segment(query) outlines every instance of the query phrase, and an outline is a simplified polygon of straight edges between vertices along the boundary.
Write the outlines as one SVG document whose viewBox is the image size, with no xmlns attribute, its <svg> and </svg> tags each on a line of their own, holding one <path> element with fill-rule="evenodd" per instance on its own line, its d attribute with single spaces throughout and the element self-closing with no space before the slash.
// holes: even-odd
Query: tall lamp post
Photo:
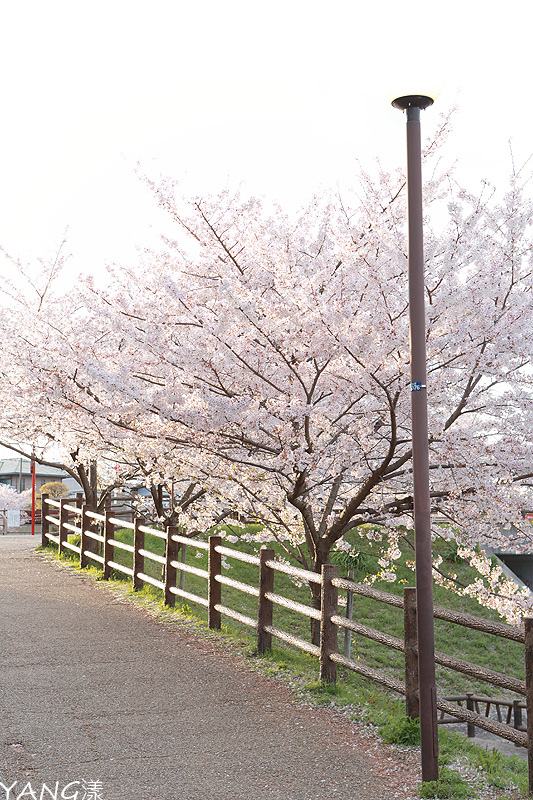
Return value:
<svg viewBox="0 0 533 800">
<path fill-rule="evenodd" d="M 412 434 L 416 584 L 418 641 L 420 720 L 423 782 L 438 780 L 438 746 L 434 646 L 433 596 L 429 476 L 428 422 L 427 415 L 425 298 L 423 242 L 421 154 L 420 111 L 433 104 L 433 99 L 422 94 L 397 97 L 392 103 L 394 107 L 406 112 L 407 122 L 408 257 Z"/>
</svg>

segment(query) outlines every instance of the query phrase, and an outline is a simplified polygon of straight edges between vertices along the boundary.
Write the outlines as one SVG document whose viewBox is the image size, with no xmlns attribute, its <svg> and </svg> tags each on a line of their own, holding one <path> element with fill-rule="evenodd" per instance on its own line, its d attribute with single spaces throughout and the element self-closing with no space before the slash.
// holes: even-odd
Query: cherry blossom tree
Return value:
<svg viewBox="0 0 533 800">
<path fill-rule="evenodd" d="M 319 571 L 349 532 L 385 537 L 382 576 L 393 578 L 391 565 L 398 553 L 399 522 L 408 523 L 413 510 L 404 175 L 380 171 L 376 179 L 363 172 L 356 199 L 314 200 L 296 221 L 277 208 L 226 194 L 183 203 L 177 185 L 169 180 L 151 187 L 178 227 L 161 252 L 148 252 L 139 266 L 112 270 L 105 291 L 89 280 L 82 295 L 85 334 L 71 347 L 76 379 L 68 385 L 69 400 L 105 423 L 127 453 L 137 450 L 169 480 L 183 475 L 207 489 L 206 520 L 223 504 L 232 506 L 242 519 L 260 521 L 303 566 Z M 473 554 L 477 543 L 502 544 L 502 526 L 512 522 L 528 545 L 530 536 L 520 514 L 528 499 L 522 484 L 531 473 L 531 360 L 532 344 L 531 202 L 525 195 L 519 171 L 513 174 L 506 192 L 500 195 L 484 187 L 478 196 L 460 189 L 449 172 L 438 174 L 439 149 L 431 141 L 426 153 L 427 344 L 430 417 L 431 495 L 434 512 Z"/>
<path fill-rule="evenodd" d="M 31 503 L 32 490 L 28 490 L 23 492 L 17 492 L 14 488 L 9 485 L 4 484 L 0 484 L 0 518 L 4 533 L 7 529 L 8 523 L 8 511 L 24 511 Z"/>
<path fill-rule="evenodd" d="M 40 374 L 43 390 L 73 436 L 82 431 L 87 443 L 114 449 L 162 482 L 185 480 L 202 498 L 201 518 L 206 527 L 230 507 L 240 520 L 257 520 L 304 567 L 319 571 L 334 547 L 349 548 L 346 537 L 377 537 L 383 539 L 382 577 L 392 579 L 402 524 L 410 525 L 413 506 L 404 174 L 381 171 L 373 177 L 363 172 L 354 198 L 314 199 L 296 220 L 276 207 L 229 194 L 184 202 L 173 180 L 148 184 L 177 227 L 174 238 L 167 236 L 160 252 L 147 251 L 138 265 L 111 269 L 105 288 L 88 278 L 68 309 L 55 305 L 40 333 L 51 338 L 51 363 Z M 425 157 L 427 344 L 432 510 L 487 575 L 490 586 L 474 590 L 510 617 L 529 605 L 475 550 L 479 543 L 499 545 L 507 541 L 501 527 L 513 523 L 525 548 L 530 546 L 530 531 L 520 515 L 529 498 L 524 483 L 532 474 L 530 432 L 532 425 L 532 336 L 531 201 L 526 197 L 522 173 L 515 169 L 505 192 L 466 193 L 439 164 L 441 131 L 427 146 Z M 181 507 L 180 522 L 197 525 Z"/>
<path fill-rule="evenodd" d="M 69 375 L 69 364 L 60 364 L 61 352 L 56 343 L 61 340 L 63 317 L 71 313 L 63 279 L 69 264 L 63 241 L 50 260 L 43 259 L 33 266 L 21 262 L 3 251 L 5 262 L 1 279 L 0 349 L 2 355 L 0 371 L 0 445 L 41 465 L 62 469 L 81 485 L 87 504 L 94 508 L 102 507 L 113 489 L 138 472 L 138 468 L 125 464 L 117 471 L 111 453 L 105 451 L 97 431 L 92 428 L 92 421 L 86 414 L 61 403 L 61 391 L 54 383 L 61 385 L 60 375 Z M 95 469 L 97 460 L 101 469 Z"/>
<path fill-rule="evenodd" d="M 81 391 L 81 400 L 74 395 L 84 389 L 77 375 L 90 355 L 99 361 L 104 352 L 94 342 L 85 353 L 79 350 L 77 325 L 88 324 L 88 314 L 81 300 L 71 291 L 65 296 L 61 275 L 69 266 L 68 258 L 62 255 L 63 245 L 50 262 L 40 261 L 36 271 L 8 256 L 8 271 L 3 277 L 3 312 L 0 316 L 2 362 L 0 386 L 0 445 L 40 464 L 63 469 L 81 485 L 88 506 L 101 510 L 114 488 L 127 489 L 131 484 L 147 486 L 150 497 L 138 496 L 134 507 L 149 520 L 166 526 L 178 523 L 178 509 L 191 513 L 205 495 L 205 487 L 175 476 L 168 482 L 152 457 L 148 460 L 125 426 L 107 423 L 108 406 L 115 402 L 116 392 L 98 397 L 89 390 L 87 396 L 97 411 L 88 406 Z M 197 526 L 189 533 L 198 534 Z"/>
</svg>

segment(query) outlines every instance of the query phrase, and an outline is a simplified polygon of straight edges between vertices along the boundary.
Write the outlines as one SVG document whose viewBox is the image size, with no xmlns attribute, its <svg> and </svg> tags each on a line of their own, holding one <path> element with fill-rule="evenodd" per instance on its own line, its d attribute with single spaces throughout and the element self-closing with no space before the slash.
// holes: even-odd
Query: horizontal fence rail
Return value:
<svg viewBox="0 0 533 800">
<path fill-rule="evenodd" d="M 223 615 L 256 631 L 258 653 L 264 653 L 272 647 L 272 636 L 319 659 L 321 681 L 336 681 L 338 666 L 357 673 L 405 697 L 408 717 L 419 717 L 418 684 L 418 654 L 415 589 L 406 588 L 402 597 L 338 576 L 338 567 L 325 564 L 320 575 L 276 560 L 274 550 L 263 546 L 258 557 L 223 545 L 220 536 L 212 535 L 207 542 L 181 535 L 177 526 L 162 531 L 146 525 L 142 519 L 124 520 L 107 510 L 100 514 L 78 501 L 76 505 L 63 499 L 56 500 L 43 495 L 42 547 L 54 542 L 61 553 L 68 550 L 78 555 L 82 568 L 94 562 L 103 568 L 106 580 L 115 571 L 131 578 L 136 591 L 149 584 L 164 592 L 165 605 L 174 606 L 176 597 L 207 608 L 209 628 L 220 628 Z M 456 697 L 436 698 L 440 714 L 439 723 L 466 722 L 469 737 L 474 735 L 477 727 L 528 749 L 530 773 L 533 777 L 533 741 L 530 747 L 523 711 L 533 727 L 533 619 L 528 619 L 524 629 L 436 606 L 433 613 L 436 619 L 523 644 L 526 652 L 526 681 L 439 652 L 435 652 L 435 662 L 441 666 L 522 696 L 525 700 L 484 697 L 468 693 Z M 402 638 L 374 629 L 339 613 L 338 590 L 347 592 L 347 608 L 351 609 L 353 596 L 361 596 L 401 609 L 404 616 L 404 634 Z M 405 681 L 350 657 L 349 647 L 343 654 L 338 652 L 338 632 L 353 633 L 405 654 Z M 321 595 L 319 607 L 305 605 L 274 591 L 275 573 L 282 573 L 297 581 L 320 586 Z M 281 606 L 321 627 L 320 647 L 274 624 L 274 609 Z M 257 614 L 253 617 L 225 605 L 222 600 L 223 585 L 258 599 Z M 258 583 L 251 585 L 223 574 L 223 557 L 258 567 Z M 208 555 L 208 569 L 185 564 L 186 547 Z M 205 594 L 197 594 L 183 589 L 186 573 L 205 583 Z M 164 555 L 153 552 L 146 543 L 146 535 L 164 541 Z M 119 540 L 115 533 L 122 528 L 132 531 L 133 545 Z M 161 568 L 160 578 L 150 575 L 145 566 L 146 560 Z M 128 563 L 122 564 L 117 560 L 116 551 L 128 554 Z M 69 535 L 79 536 L 80 544 L 68 540 Z M 490 717 L 491 709 L 498 719 Z"/>
<path fill-rule="evenodd" d="M 526 702 L 518 700 L 503 700 L 500 698 L 494 698 L 482 696 L 478 696 L 471 692 L 469 692 L 464 695 L 444 698 L 446 701 L 455 702 L 459 704 L 465 703 L 466 709 L 481 714 L 481 707 L 485 706 L 484 717 L 489 718 L 491 708 L 495 709 L 498 722 L 504 722 L 503 718 L 502 709 L 504 710 L 505 716 L 505 724 L 509 726 L 512 722 L 514 729 L 526 733 L 528 728 L 523 724 L 523 716 L 522 712 L 526 709 Z M 443 709 L 440 716 L 437 720 L 439 724 L 450 724 L 463 721 L 459 719 L 445 716 L 445 712 Z M 469 737 L 475 737 L 475 726 L 468 721 L 467 730 Z"/>
</svg>

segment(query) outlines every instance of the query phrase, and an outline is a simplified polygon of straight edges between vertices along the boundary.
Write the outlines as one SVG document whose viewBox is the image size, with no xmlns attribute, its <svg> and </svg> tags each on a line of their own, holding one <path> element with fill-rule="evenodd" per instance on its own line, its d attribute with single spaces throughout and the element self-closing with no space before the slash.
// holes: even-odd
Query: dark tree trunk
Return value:
<svg viewBox="0 0 533 800">
<path fill-rule="evenodd" d="M 87 506 L 93 511 L 97 511 L 98 505 L 97 474 L 97 466 L 96 461 L 90 461 L 88 472 L 84 468 L 84 473 L 86 480 L 83 485 L 86 497 Z M 100 542 L 91 538 L 87 538 L 87 550 L 92 553 L 102 555 L 102 546 Z M 98 522 L 92 520 L 90 528 L 95 533 L 102 533 L 101 527 Z"/>
<path fill-rule="evenodd" d="M 94 508 L 96 508 L 98 502 L 97 479 L 97 464 L 95 460 L 90 462 L 89 469 L 89 481 L 92 494 L 92 503 Z"/>
<path fill-rule="evenodd" d="M 321 540 L 322 548 L 318 547 L 316 551 L 316 556 L 313 567 L 313 571 L 320 575 L 322 574 L 322 565 L 330 563 L 330 545 Z M 321 611 L 321 584 L 311 583 L 310 587 L 312 602 L 311 601 L 312 608 Z M 319 620 L 311 619 L 311 632 L 312 644 L 320 647 L 320 630 L 321 626 Z"/>
<path fill-rule="evenodd" d="M 311 604 L 312 608 L 321 611 L 321 584 L 311 583 L 310 587 L 312 599 Z M 320 620 L 312 619 L 310 620 L 311 626 L 311 641 L 313 645 L 320 646 L 320 628 L 321 630 Z"/>
</svg>

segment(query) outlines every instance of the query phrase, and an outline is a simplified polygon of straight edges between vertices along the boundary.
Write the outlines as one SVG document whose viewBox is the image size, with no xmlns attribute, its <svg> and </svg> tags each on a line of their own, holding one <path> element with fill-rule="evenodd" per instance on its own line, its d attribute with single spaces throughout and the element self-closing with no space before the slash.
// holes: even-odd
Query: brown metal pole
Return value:
<svg viewBox="0 0 533 800">
<path fill-rule="evenodd" d="M 263 546 L 260 551 L 259 599 L 258 608 L 257 651 L 260 655 L 272 649 L 272 634 L 266 631 L 265 627 L 272 626 L 273 622 L 273 602 L 266 597 L 266 593 L 272 593 L 274 589 L 274 570 L 266 566 L 268 560 L 273 560 L 275 556 L 275 551 Z"/>
<path fill-rule="evenodd" d="M 216 576 L 220 574 L 222 569 L 221 558 L 221 554 L 216 551 L 216 548 L 220 546 L 222 542 L 221 536 L 211 535 L 209 539 L 210 550 L 209 548 L 208 569 L 209 576 L 208 583 L 208 625 L 210 629 L 221 629 L 221 612 L 215 607 L 221 604 L 221 583 L 216 580 Z"/>
<path fill-rule="evenodd" d="M 411 719 L 420 719 L 419 688 L 418 655 L 416 597 L 416 589 L 411 587 L 404 587 L 404 643 L 406 699 L 406 716 Z"/>
<path fill-rule="evenodd" d="M 407 177 L 409 256 L 409 297 L 412 431 L 415 549 L 418 641 L 419 683 L 422 765 L 422 780 L 426 782 L 438 780 L 438 741 L 434 649 L 433 591 L 432 565 L 429 474 L 428 424 L 427 411 L 425 296 L 424 271 L 422 191 L 420 110 L 433 102 L 429 97 L 411 96 L 396 99 L 393 104 L 407 112 Z"/>
<path fill-rule="evenodd" d="M 524 621 L 525 629 L 525 659 L 526 681 L 526 704 L 528 745 L 528 765 L 529 787 L 529 796 L 533 798 L 533 617 L 526 617 Z"/>
</svg>

